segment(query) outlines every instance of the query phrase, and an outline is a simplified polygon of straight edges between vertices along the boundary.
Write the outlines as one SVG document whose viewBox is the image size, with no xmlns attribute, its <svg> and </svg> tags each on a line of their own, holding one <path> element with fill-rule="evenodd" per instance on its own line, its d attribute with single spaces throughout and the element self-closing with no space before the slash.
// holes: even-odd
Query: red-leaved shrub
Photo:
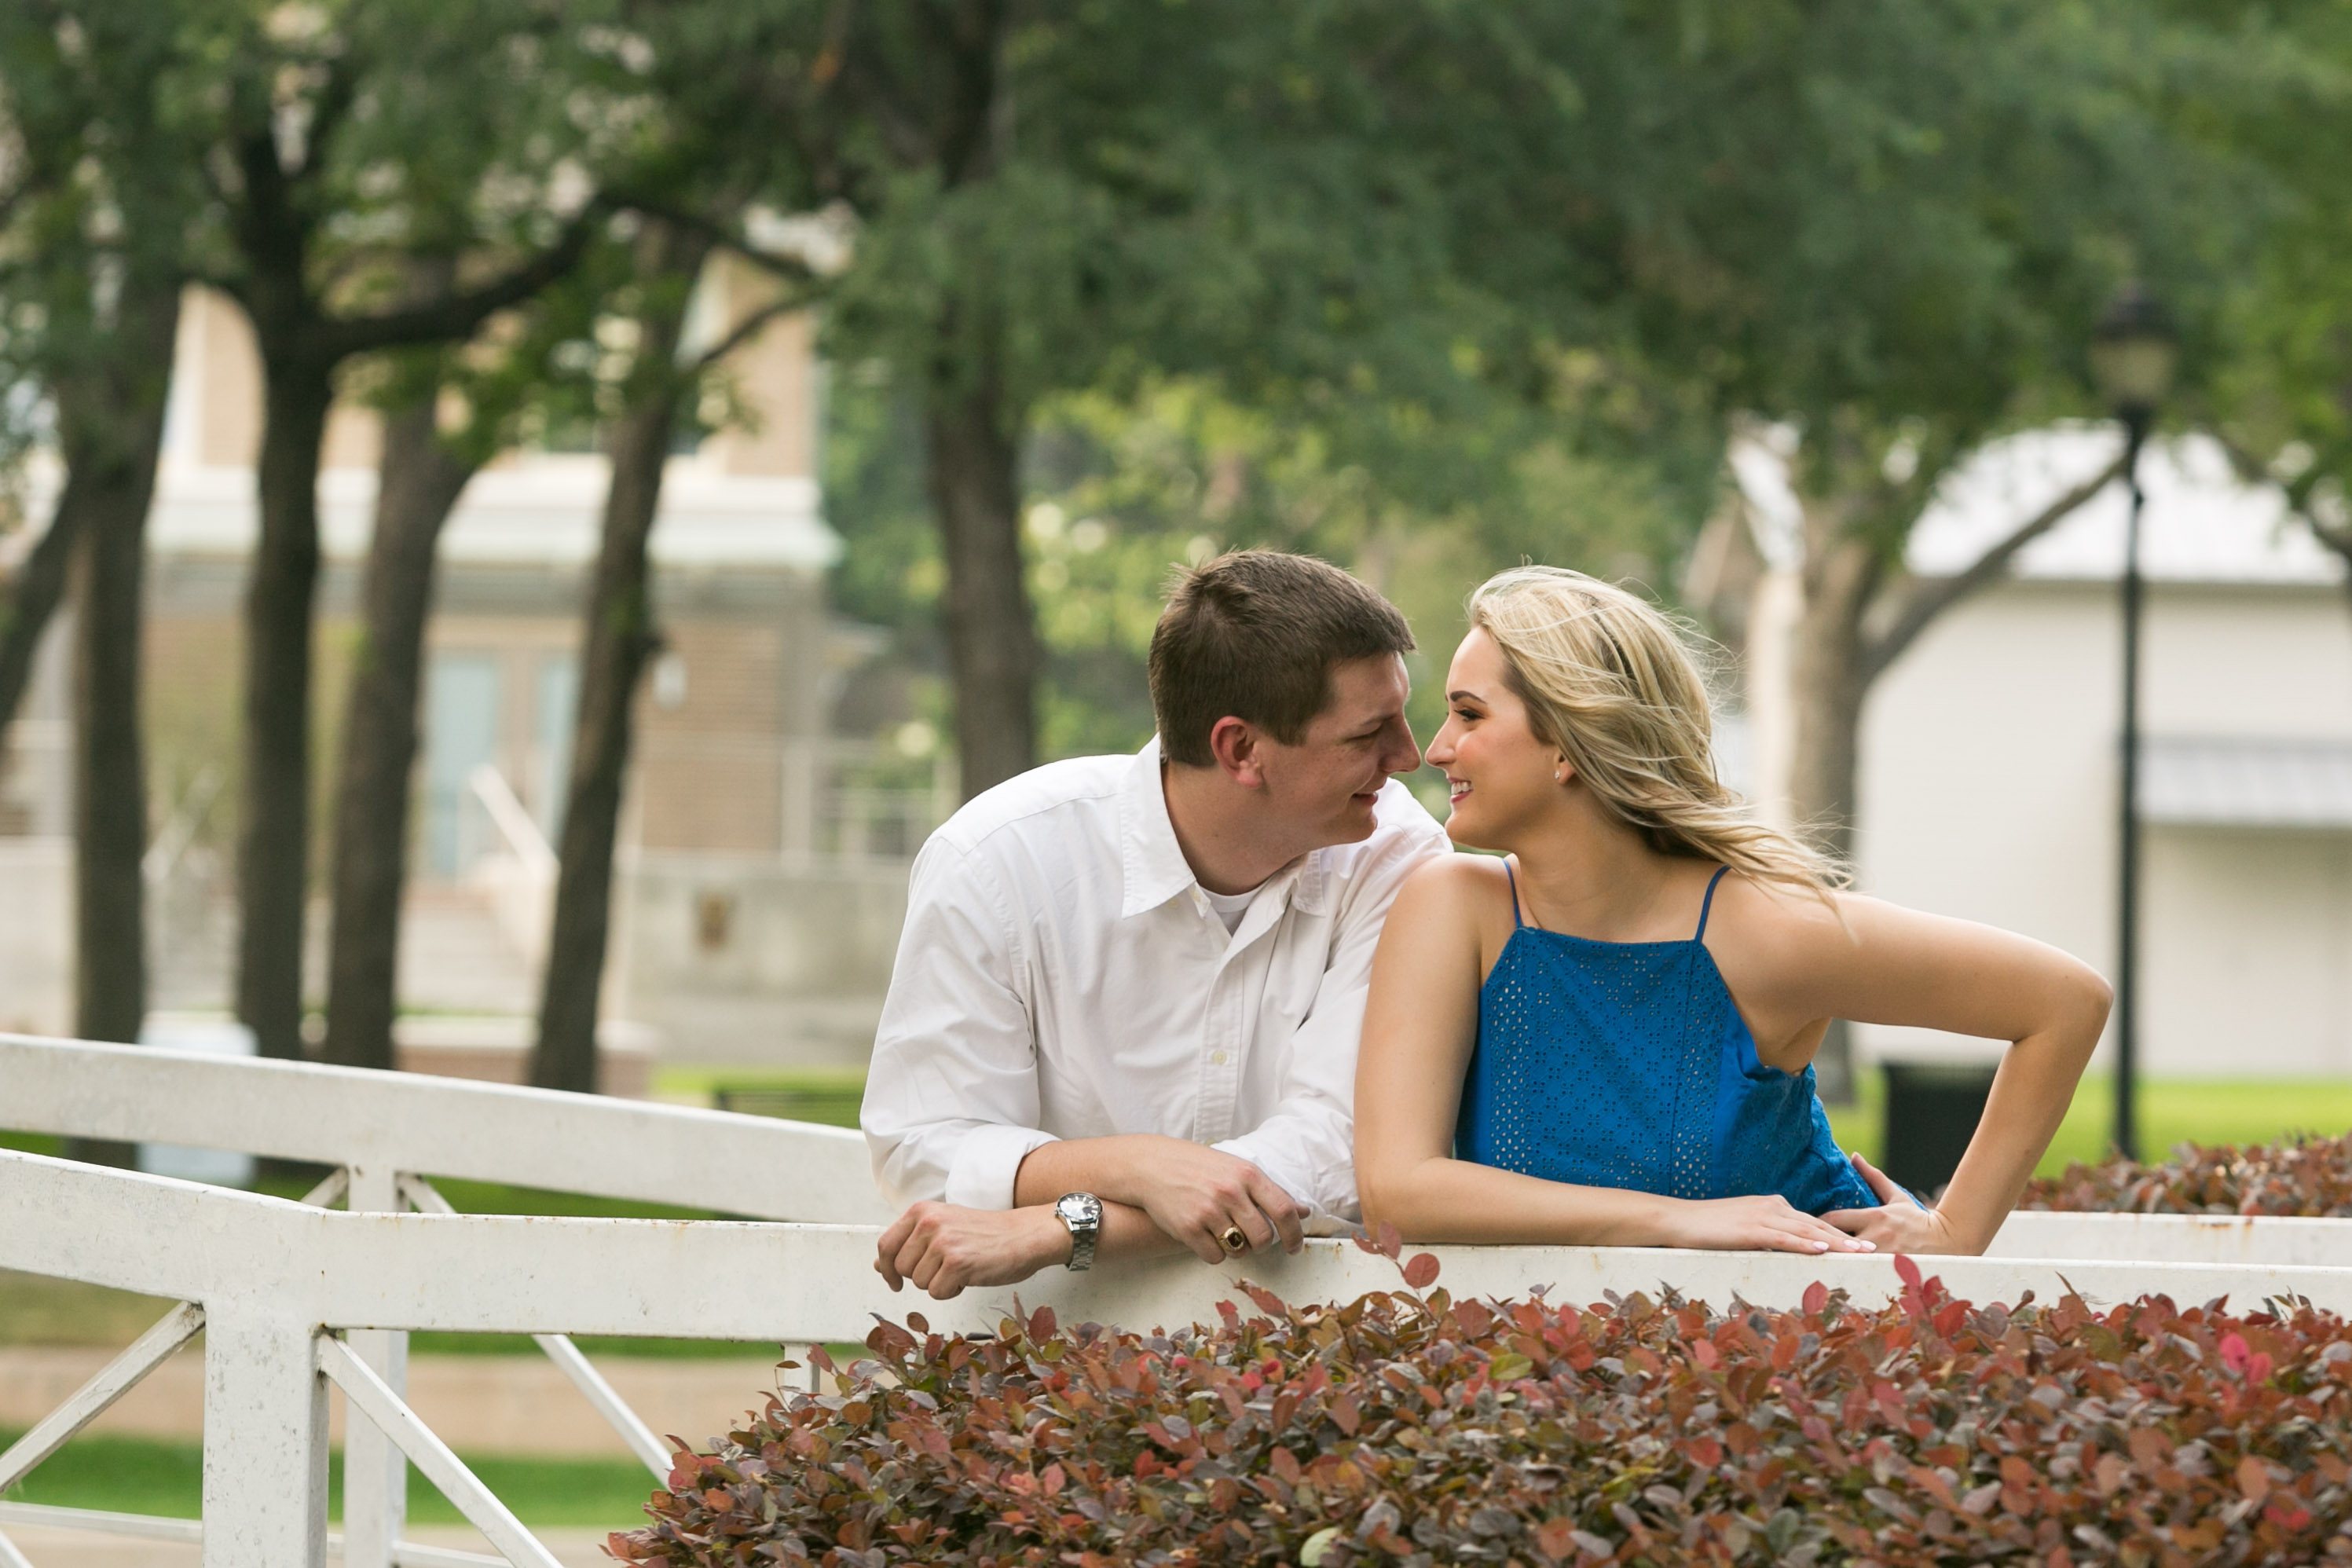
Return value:
<svg viewBox="0 0 2352 1568">
<path fill-rule="evenodd" d="M 682 1453 L 644 1529 L 610 1539 L 625 1562 L 699 1568 L 768 1563 L 1044 1565 L 1551 1563 L 2294 1564 L 2352 1559 L 2352 1327 L 2292 1304 L 2242 1315 L 2152 1298 L 2096 1312 L 2076 1299 L 1980 1309 L 1954 1299 L 1905 1260 L 1902 1300 L 1866 1310 L 1816 1285 L 1798 1312 L 1633 1298 L 1593 1307 L 1381 1292 L 1338 1309 L 1296 1308 L 1246 1285 L 1254 1313 L 1225 1306 L 1219 1325 L 1143 1334 L 1008 1317 L 996 1338 L 941 1337 L 916 1315 L 869 1338 L 873 1357 L 830 1374 L 831 1393 L 775 1397 L 713 1455 Z M 1435 1271 L 1426 1254 L 1409 1266 L 1417 1288 Z"/>
<path fill-rule="evenodd" d="M 2117 1158 L 2095 1165 L 2072 1163 L 2063 1175 L 2031 1183 L 2021 1207 L 2047 1210 L 2330 1217 L 2352 1217 L 2352 1134 L 2334 1139 L 2298 1134 L 2271 1144 L 2244 1147 L 2180 1143 L 2166 1162 L 2147 1166 Z"/>
</svg>

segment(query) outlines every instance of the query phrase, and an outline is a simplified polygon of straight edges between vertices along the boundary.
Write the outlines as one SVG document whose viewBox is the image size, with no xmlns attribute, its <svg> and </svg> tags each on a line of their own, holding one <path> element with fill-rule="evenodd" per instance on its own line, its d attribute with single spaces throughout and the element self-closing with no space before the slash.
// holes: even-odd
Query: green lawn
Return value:
<svg viewBox="0 0 2352 1568">
<path fill-rule="evenodd" d="M 741 1096 L 742 1108 L 756 1113 L 786 1115 L 794 1120 L 855 1128 L 865 1083 L 863 1068 L 727 1067 L 723 1068 L 664 1067 L 656 1070 L 654 1089 L 656 1099 L 717 1106 L 722 1096 Z"/>
<path fill-rule="evenodd" d="M 2352 1128 L 2352 1078 L 2290 1080 L 2175 1079 L 2142 1081 L 2138 1102 L 2143 1159 L 2159 1159 L 2184 1140 L 2208 1144 L 2264 1142 L 2298 1131 L 2339 1137 Z M 2044 1175 L 2058 1175 L 2073 1161 L 2095 1162 L 2107 1152 L 2113 1116 L 2113 1080 L 2102 1075 L 2085 1077 L 2039 1170 Z M 1832 1122 L 1842 1143 L 1876 1161 L 1882 1154 L 1883 1080 L 1875 1072 L 1864 1074 L 1859 1106 L 1832 1109 Z"/>
<path fill-rule="evenodd" d="M 202 1449 L 198 1444 L 107 1436 L 83 1436 L 69 1443 L 5 1494 L 7 1500 L 190 1518 L 201 1517 Z M 526 1523 L 541 1526 L 594 1526 L 625 1530 L 642 1521 L 642 1507 L 656 1484 L 645 1468 L 630 1460 L 468 1457 L 466 1463 Z M 416 1523 L 464 1523 L 463 1516 L 417 1472 L 410 1470 L 408 1517 Z M 341 1518 L 341 1452 L 331 1458 L 333 1517 Z M 0 1433 L 0 1447 L 21 1434 Z"/>
</svg>

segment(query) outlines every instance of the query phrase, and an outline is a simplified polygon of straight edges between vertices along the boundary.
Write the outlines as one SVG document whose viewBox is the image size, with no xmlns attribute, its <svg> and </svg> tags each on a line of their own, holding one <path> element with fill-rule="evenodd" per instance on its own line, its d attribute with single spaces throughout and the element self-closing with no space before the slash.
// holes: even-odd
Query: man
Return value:
<svg viewBox="0 0 2352 1568">
<path fill-rule="evenodd" d="M 1442 830 L 1394 776 L 1421 762 L 1404 716 L 1411 632 L 1394 606 L 1340 570 L 1307 557 L 1258 550 L 1227 554 L 1181 577 L 1154 634 L 1148 665 L 1159 736 L 1137 756 L 1076 759 L 1038 768 L 971 801 L 925 845 L 914 868 L 908 915 L 861 1114 L 881 1188 L 908 1208 L 882 1236 L 876 1267 L 895 1290 L 905 1279 L 943 1300 L 967 1287 L 1015 1283 L 1040 1269 L 1189 1249 L 1209 1263 L 1340 1226 L 1357 1215 L 1351 1151 L 1353 1077 L 1370 966 L 1382 920 L 1405 875 L 1448 847 Z"/>
</svg>

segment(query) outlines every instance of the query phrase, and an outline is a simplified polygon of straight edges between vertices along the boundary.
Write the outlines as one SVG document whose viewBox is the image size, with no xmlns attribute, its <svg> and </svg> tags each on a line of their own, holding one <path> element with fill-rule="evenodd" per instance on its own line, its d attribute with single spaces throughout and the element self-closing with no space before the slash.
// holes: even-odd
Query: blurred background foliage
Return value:
<svg viewBox="0 0 2352 1568">
<path fill-rule="evenodd" d="M 1549 389 L 1538 404 L 1491 397 L 1478 419 L 1440 418 L 1426 405 L 1365 395 L 1238 400 L 1211 377 L 1150 377 L 1131 389 L 1067 393 L 1042 405 L 1023 458 L 1026 580 L 1048 662 L 1040 686 L 1041 750 L 1046 758 L 1136 749 L 1153 732 L 1144 670 L 1147 649 L 1171 572 L 1229 549 L 1264 546 L 1308 552 L 1349 567 L 1401 605 L 1416 628 L 1414 723 L 1425 734 L 1439 722 L 1442 676 L 1468 590 L 1497 565 L 1527 559 L 1575 566 L 1672 596 L 1674 574 L 1714 501 L 1717 451 L 1703 410 L 1585 352 L 1551 353 Z M 835 366 L 828 384 L 823 447 L 827 516 L 846 547 L 832 581 L 835 610 L 887 633 L 887 664 L 908 682 L 904 703 L 868 721 L 907 735 L 910 753 L 938 742 L 951 697 L 935 607 L 947 581 L 923 489 L 919 421 L 882 361 Z M 1459 354 L 1469 384 L 1475 350 Z"/>
</svg>

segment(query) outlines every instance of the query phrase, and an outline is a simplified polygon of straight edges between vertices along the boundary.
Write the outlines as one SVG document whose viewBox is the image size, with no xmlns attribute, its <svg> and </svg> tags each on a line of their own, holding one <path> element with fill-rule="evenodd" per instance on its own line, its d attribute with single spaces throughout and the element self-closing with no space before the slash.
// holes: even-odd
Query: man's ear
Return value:
<svg viewBox="0 0 2352 1568">
<path fill-rule="evenodd" d="M 1249 788 L 1260 787 L 1264 782 L 1259 737 L 1253 725 L 1230 714 L 1215 721 L 1208 740 L 1217 765 L 1228 778 Z"/>
</svg>

